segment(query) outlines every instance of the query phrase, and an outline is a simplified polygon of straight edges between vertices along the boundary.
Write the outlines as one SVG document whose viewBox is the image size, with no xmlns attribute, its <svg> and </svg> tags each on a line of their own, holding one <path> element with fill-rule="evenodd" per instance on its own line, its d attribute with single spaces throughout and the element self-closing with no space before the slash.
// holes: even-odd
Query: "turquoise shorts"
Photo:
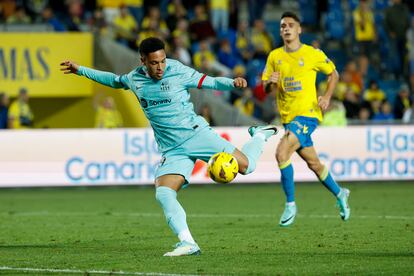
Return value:
<svg viewBox="0 0 414 276">
<path fill-rule="evenodd" d="M 318 125 L 318 120 L 315 118 L 301 116 L 297 116 L 289 123 L 284 125 L 285 130 L 288 131 L 288 130 L 295 134 L 298 139 L 300 143 L 301 147 L 300 149 L 305 147 L 309 147 L 313 146 L 313 142 L 311 136 L 311 135 L 317 127 Z"/>
<path fill-rule="evenodd" d="M 163 175 L 172 174 L 182 175 L 185 180 L 184 188 L 188 185 L 196 160 L 201 159 L 207 163 L 211 156 L 218 152 L 222 152 L 233 153 L 236 147 L 220 136 L 210 127 L 206 127 L 202 129 L 195 135 L 177 147 L 163 153 L 160 163 L 155 175 L 155 179 Z"/>
</svg>

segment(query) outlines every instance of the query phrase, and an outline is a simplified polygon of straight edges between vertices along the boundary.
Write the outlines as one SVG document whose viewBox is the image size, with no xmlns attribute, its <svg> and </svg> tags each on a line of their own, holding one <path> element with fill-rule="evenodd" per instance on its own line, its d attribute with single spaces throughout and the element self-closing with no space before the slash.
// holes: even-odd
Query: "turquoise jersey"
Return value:
<svg viewBox="0 0 414 276">
<path fill-rule="evenodd" d="M 202 88 L 222 90 L 230 90 L 234 88 L 234 83 L 233 79 L 221 77 L 211 77 L 201 73 L 173 59 L 167 59 L 164 74 L 161 80 L 154 79 L 149 76 L 145 66 L 138 67 L 129 73 L 124 75 L 116 75 L 112 73 L 100 71 L 81 66 L 78 71 L 78 74 L 89 78 L 102 84 L 116 88 L 121 88 L 130 89 L 135 95 L 139 101 L 141 106 L 153 129 L 160 153 L 176 147 L 195 135 L 202 129 L 209 125 L 205 119 L 195 113 L 193 105 L 190 100 L 189 88 Z"/>
</svg>

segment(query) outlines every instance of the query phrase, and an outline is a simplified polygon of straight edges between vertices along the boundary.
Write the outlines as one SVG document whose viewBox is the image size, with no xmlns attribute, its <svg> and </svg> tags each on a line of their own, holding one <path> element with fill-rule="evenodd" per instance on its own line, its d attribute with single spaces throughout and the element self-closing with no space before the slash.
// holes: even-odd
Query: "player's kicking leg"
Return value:
<svg viewBox="0 0 414 276">
<path fill-rule="evenodd" d="M 272 136 L 277 135 L 278 131 L 277 127 L 273 125 L 269 125 L 265 126 L 253 126 L 248 129 L 251 139 L 242 147 L 241 152 L 236 149 L 233 153 L 237 160 L 239 164 L 239 172 L 245 175 L 252 173 L 256 169 L 256 164 L 262 153 L 265 142 Z"/>
<path fill-rule="evenodd" d="M 176 244 L 175 248 L 173 251 L 165 253 L 164 256 L 176 256 L 197 255 L 201 255 L 201 250 L 193 238 L 186 221 L 186 214 L 183 208 L 177 199 L 177 192 L 185 182 L 184 177 L 180 175 L 170 174 L 160 176 L 156 180 L 156 198 L 163 210 L 168 224 L 171 229 L 179 238 L 180 242 Z"/>
<path fill-rule="evenodd" d="M 350 215 L 350 208 L 348 204 L 348 200 L 350 192 L 347 188 L 341 188 L 331 175 L 327 167 L 323 165 L 320 161 L 316 152 L 313 146 L 304 148 L 298 151 L 299 155 L 304 159 L 308 166 L 317 176 L 322 184 L 336 197 L 337 201 L 340 211 L 340 217 L 345 221 L 349 219 Z"/>
<path fill-rule="evenodd" d="M 278 130 L 276 126 L 272 125 L 266 125 L 264 126 L 253 126 L 249 127 L 248 132 L 252 137 L 260 136 L 266 141 L 272 136 L 277 134 L 278 132 Z"/>
</svg>

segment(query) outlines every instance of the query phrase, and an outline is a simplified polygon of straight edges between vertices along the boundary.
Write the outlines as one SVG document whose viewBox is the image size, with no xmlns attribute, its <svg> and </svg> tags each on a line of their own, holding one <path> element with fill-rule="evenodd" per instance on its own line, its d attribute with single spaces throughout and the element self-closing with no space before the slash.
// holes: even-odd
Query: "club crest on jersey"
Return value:
<svg viewBox="0 0 414 276">
<path fill-rule="evenodd" d="M 167 81 L 162 81 L 160 87 L 161 91 L 166 91 L 170 90 L 169 82 Z"/>
<path fill-rule="evenodd" d="M 299 66 L 302 67 L 304 66 L 304 62 L 303 58 L 300 58 L 299 61 Z"/>
</svg>

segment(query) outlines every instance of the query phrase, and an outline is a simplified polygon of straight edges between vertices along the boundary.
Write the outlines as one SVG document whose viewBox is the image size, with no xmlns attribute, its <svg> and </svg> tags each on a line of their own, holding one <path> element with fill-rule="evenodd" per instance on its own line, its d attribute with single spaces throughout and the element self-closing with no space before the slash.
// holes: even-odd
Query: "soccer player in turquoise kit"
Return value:
<svg viewBox="0 0 414 276">
<path fill-rule="evenodd" d="M 222 151 L 230 153 L 238 160 L 240 174 L 248 174 L 254 171 L 256 163 L 262 152 L 265 141 L 278 132 L 275 126 L 250 127 L 249 133 L 252 137 L 243 147 L 241 151 L 213 131 L 203 117 L 196 115 L 193 106 L 190 101 L 189 88 L 227 90 L 247 87 L 246 79 L 238 78 L 210 77 L 182 64 L 178 61 L 166 58 L 164 42 L 157 38 L 151 37 L 142 41 L 139 48 L 143 65 L 124 75 L 116 75 L 112 73 L 100 71 L 81 66 L 71 61 L 65 61 L 61 63 L 61 69 L 66 74 L 74 73 L 111 87 L 129 89 L 135 94 L 146 116 L 150 121 L 159 150 L 162 154 L 160 165 L 155 174 L 156 198 L 164 212 L 168 225 L 180 240 L 173 251 L 165 253 L 164 256 L 200 255 L 201 251 L 191 234 L 186 221 L 186 214 L 183 208 L 177 200 L 177 192 L 183 187 L 187 186 L 196 160 L 200 159 L 206 161 L 214 154 Z"/>
</svg>

